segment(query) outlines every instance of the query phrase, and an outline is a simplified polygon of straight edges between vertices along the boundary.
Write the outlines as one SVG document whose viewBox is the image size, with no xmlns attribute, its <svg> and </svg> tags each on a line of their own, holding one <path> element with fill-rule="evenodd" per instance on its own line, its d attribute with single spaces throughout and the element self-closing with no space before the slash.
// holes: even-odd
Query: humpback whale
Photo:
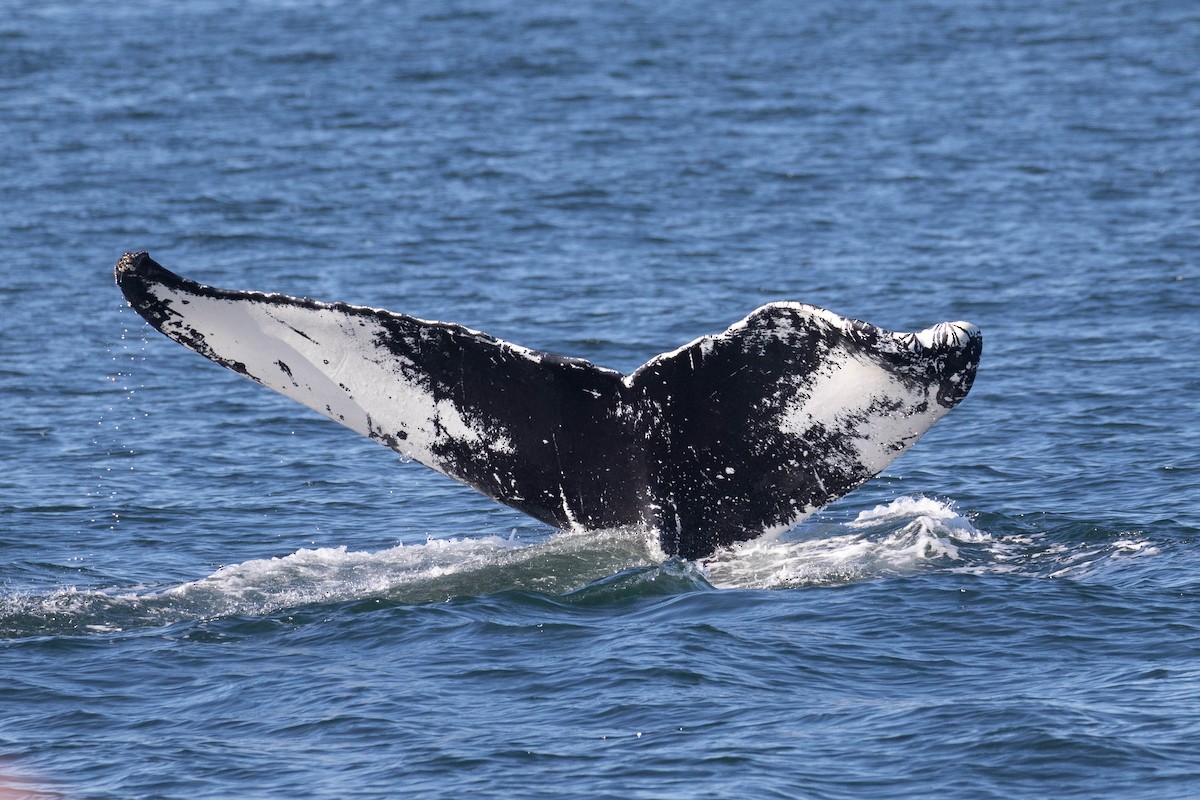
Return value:
<svg viewBox="0 0 1200 800">
<path fill-rule="evenodd" d="M 578 359 L 532 350 L 456 324 L 424 320 L 384 310 L 283 295 L 213 288 L 174 274 L 142 252 L 124 254 L 115 267 L 115 279 L 132 309 L 170 339 L 404 455 L 559 529 L 598 529 L 640 524 L 656 531 L 665 554 L 690 559 L 706 557 L 721 547 L 787 529 L 883 470 L 969 392 L 981 356 L 982 336 L 967 322 L 942 323 L 917 333 L 896 333 L 810 305 L 786 301 L 764 305 L 720 334 L 703 336 L 669 353 L 656 356 L 628 375 Z"/>
</svg>

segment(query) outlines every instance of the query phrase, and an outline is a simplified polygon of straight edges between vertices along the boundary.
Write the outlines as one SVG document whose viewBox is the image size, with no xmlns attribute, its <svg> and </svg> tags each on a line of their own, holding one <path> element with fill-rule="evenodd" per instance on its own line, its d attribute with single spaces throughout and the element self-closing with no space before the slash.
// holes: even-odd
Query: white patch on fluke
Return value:
<svg viewBox="0 0 1200 800">
<path fill-rule="evenodd" d="M 788 435 L 803 436 L 817 427 L 842 433 L 845 441 L 854 448 L 857 461 L 872 472 L 880 471 L 893 461 L 947 410 L 935 402 L 931 390 L 925 387 L 912 388 L 878 365 L 866 359 L 843 353 L 827 362 L 817 376 L 807 376 L 798 386 L 798 399 L 787 407 L 781 416 L 780 430 Z"/>
<path fill-rule="evenodd" d="M 157 291 L 162 298 L 186 314 L 186 326 L 171 318 L 163 324 L 164 329 L 189 330 L 202 336 L 206 345 L 221 359 L 243 364 L 247 373 L 262 384 L 365 436 L 398 438 L 402 454 L 444 472 L 433 448 L 448 439 L 507 455 L 514 450 L 510 436 L 496 422 L 467 419 L 451 401 L 435 399 L 420 377 L 420 370 L 379 343 L 387 339 L 387 331 L 374 319 L 327 308 L 235 301 L 177 292 L 162 286 Z"/>
</svg>

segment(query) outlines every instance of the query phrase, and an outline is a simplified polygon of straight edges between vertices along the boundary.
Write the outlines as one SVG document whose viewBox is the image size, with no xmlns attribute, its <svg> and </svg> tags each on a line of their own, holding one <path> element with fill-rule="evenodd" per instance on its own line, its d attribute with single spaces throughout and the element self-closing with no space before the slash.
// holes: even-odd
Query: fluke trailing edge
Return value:
<svg viewBox="0 0 1200 800">
<path fill-rule="evenodd" d="M 559 528 L 595 529 L 642 523 L 658 531 L 664 552 L 688 558 L 705 557 L 718 547 L 789 527 L 879 473 L 969 392 L 980 359 L 982 334 L 967 322 L 942 323 L 919 333 L 895 333 L 809 305 L 788 302 L 765 305 L 720 334 L 702 337 L 674 351 L 653 358 L 629 376 L 576 359 L 530 350 L 454 324 L 427 321 L 383 310 L 270 294 L 212 288 L 175 275 L 141 252 L 124 255 L 115 267 L 116 280 L 132 308 L 165 336 L 350 428 L 520 511 Z"/>
</svg>

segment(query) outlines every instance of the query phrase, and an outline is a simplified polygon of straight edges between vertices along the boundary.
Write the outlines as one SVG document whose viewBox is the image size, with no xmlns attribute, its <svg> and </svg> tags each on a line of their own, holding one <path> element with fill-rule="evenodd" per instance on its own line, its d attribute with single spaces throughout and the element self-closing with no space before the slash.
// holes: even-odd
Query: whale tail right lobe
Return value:
<svg viewBox="0 0 1200 800">
<path fill-rule="evenodd" d="M 979 331 L 966 323 L 946 323 L 918 334 L 897 334 L 808 305 L 778 302 L 761 308 L 720 335 L 704 337 L 675 352 L 653 359 L 627 380 L 650 410 L 647 455 L 654 504 L 652 523 L 660 532 L 665 551 L 689 558 L 703 557 L 718 547 L 786 529 L 883 470 L 969 392 L 983 346 Z"/>
</svg>

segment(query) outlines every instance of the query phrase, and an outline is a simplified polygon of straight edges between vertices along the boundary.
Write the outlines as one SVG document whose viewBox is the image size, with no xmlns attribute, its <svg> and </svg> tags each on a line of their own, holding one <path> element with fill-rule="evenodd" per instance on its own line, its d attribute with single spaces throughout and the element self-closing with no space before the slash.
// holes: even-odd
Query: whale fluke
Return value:
<svg viewBox="0 0 1200 800">
<path fill-rule="evenodd" d="M 647 525 L 658 532 L 664 552 L 694 560 L 723 546 L 785 529 L 881 472 L 937 420 L 965 397 L 973 381 L 981 353 L 982 334 L 967 322 L 942 323 L 919 333 L 895 333 L 809 305 L 787 302 L 764 305 L 720 334 L 706 336 L 651 360 L 627 376 L 582 360 L 531 350 L 455 324 L 429 321 L 377 309 L 270 294 L 212 288 L 178 276 L 140 252 L 124 254 L 115 267 L 115 279 L 133 309 L 162 333 L 200 354 L 524 513 L 562 529 Z"/>
</svg>

